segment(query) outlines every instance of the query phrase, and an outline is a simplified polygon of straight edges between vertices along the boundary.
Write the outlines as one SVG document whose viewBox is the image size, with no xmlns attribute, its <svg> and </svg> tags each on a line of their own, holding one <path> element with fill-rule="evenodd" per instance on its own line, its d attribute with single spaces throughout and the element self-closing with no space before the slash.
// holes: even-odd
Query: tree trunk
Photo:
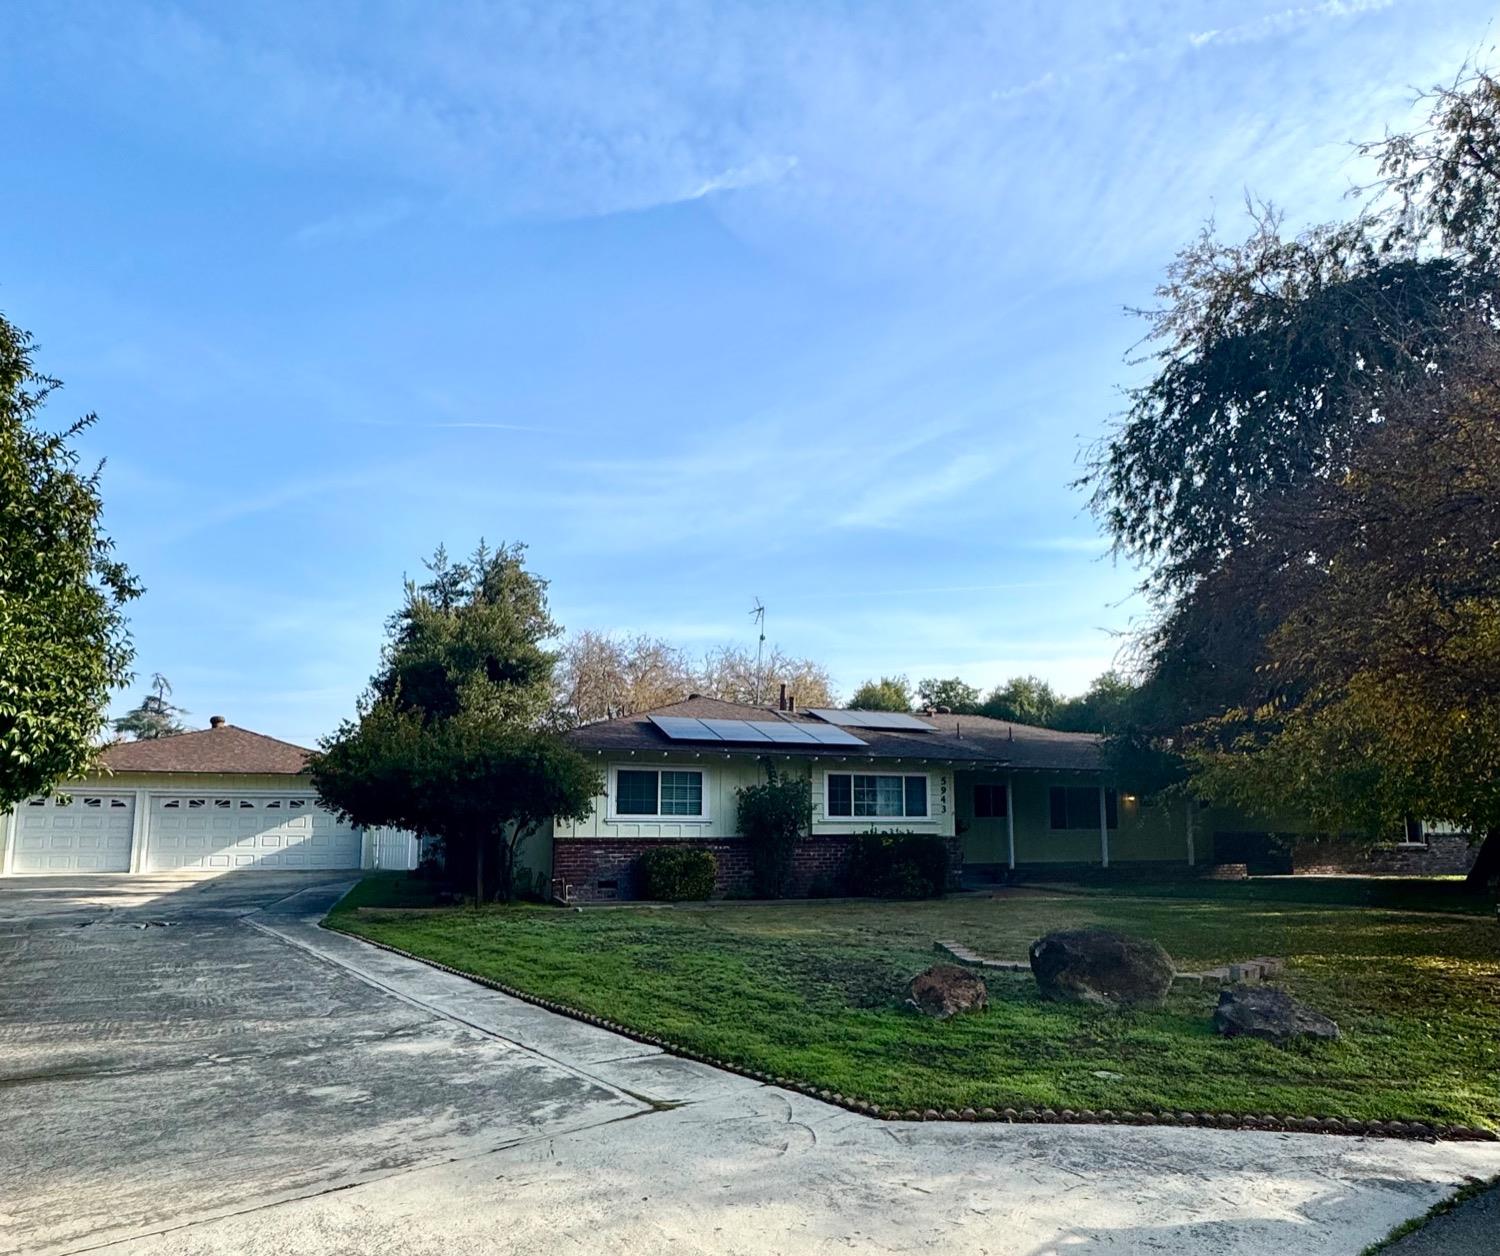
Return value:
<svg viewBox="0 0 1500 1256">
<path fill-rule="evenodd" d="M 475 863 L 476 887 L 475 904 L 476 908 L 481 907 L 484 901 L 484 844 L 482 840 L 475 843 L 476 859 Z"/>
<path fill-rule="evenodd" d="M 1465 881 L 1465 888 L 1474 892 L 1484 891 L 1500 874 L 1500 828 L 1491 827 L 1487 831 Z"/>
</svg>

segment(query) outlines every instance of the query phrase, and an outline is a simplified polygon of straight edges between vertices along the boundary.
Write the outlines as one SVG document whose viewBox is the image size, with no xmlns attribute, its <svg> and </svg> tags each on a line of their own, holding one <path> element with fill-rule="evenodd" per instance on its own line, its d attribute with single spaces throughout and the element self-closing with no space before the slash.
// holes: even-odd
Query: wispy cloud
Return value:
<svg viewBox="0 0 1500 1256">
<path fill-rule="evenodd" d="M 377 3 L 334 42 L 321 20 L 230 9 L 213 16 L 98 6 L 50 45 L 93 72 L 115 108 L 158 128 L 196 114 L 228 143 L 265 160 L 381 180 L 401 193 L 304 224 L 294 235 L 304 247 L 371 236 L 428 207 L 471 217 L 585 217 L 701 200 L 752 243 L 840 266 L 985 274 L 1043 265 L 1052 273 L 1086 273 L 1180 241 L 1215 196 L 1235 196 L 1248 183 L 1312 213 L 1322 208 L 1328 161 L 1297 120 L 1319 117 L 1332 99 L 1352 136 L 1380 129 L 1410 78 L 1388 70 L 1413 63 L 1408 39 L 1388 37 L 1373 56 L 1316 56 L 1318 74 L 1272 45 L 1298 39 L 1345 39 L 1362 24 L 1400 7 L 1395 0 L 1337 0 L 1288 6 L 1283 0 L 1210 1 L 1146 8 L 1116 0 L 1081 6 L 1032 5 L 1025 14 L 965 0 L 921 20 L 900 9 L 863 8 L 855 21 L 806 6 L 721 5 L 699 10 L 559 1 L 552 5 L 422 10 Z M 1227 122 L 1219 104 L 1231 84 L 1250 82 L 1283 101 L 1279 119 L 1251 112 Z M 1431 42 L 1434 66 L 1460 52 L 1419 12 L 1404 26 Z"/>
<path fill-rule="evenodd" d="M 409 219 L 414 211 L 414 206 L 404 198 L 343 212 L 305 224 L 294 233 L 293 241 L 300 246 L 313 246 L 342 241 L 367 239 Z"/>
</svg>

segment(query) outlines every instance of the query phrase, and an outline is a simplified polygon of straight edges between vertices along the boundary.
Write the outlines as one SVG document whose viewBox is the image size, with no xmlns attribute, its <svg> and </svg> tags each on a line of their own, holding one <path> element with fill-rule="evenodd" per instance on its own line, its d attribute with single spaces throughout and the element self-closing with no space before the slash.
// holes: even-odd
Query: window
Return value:
<svg viewBox="0 0 1500 1256">
<path fill-rule="evenodd" d="M 977 784 L 974 788 L 974 818 L 1006 818 L 1008 807 L 1008 788 L 1002 784 Z"/>
<path fill-rule="evenodd" d="M 212 800 L 214 809 L 230 809 L 231 805 L 231 799 L 222 798 Z"/>
<path fill-rule="evenodd" d="M 1064 829 L 1099 829 L 1099 789 L 1092 786 L 1052 787 L 1050 791 L 1050 827 L 1055 830 Z M 1116 790 L 1105 790 L 1106 825 L 1110 829 L 1118 829 L 1118 802 Z"/>
<path fill-rule="evenodd" d="M 303 809 L 306 805 L 306 799 L 292 799 L 288 801 L 288 809 L 295 810 Z"/>
<path fill-rule="evenodd" d="M 829 773 L 826 778 L 826 814 L 831 817 L 870 818 L 928 818 L 928 780 L 926 775 L 890 775 Z"/>
<path fill-rule="evenodd" d="M 240 799 L 238 802 L 239 809 L 254 809 L 255 803 L 249 799 Z"/>
<path fill-rule="evenodd" d="M 271 799 L 264 804 L 266 809 L 280 809 L 282 805 L 281 800 L 277 799 Z"/>
<path fill-rule="evenodd" d="M 33 807 L 44 807 L 48 799 L 44 796 L 29 798 L 27 805 Z"/>
<path fill-rule="evenodd" d="M 1421 820 L 1407 817 L 1404 822 L 1404 826 L 1402 838 L 1398 845 L 1413 847 L 1427 847 L 1429 844 L 1424 824 Z"/>
<path fill-rule="evenodd" d="M 704 818 L 703 773 L 697 770 L 649 769 L 622 769 L 615 771 L 614 815 L 622 817 L 669 817 Z"/>
<path fill-rule="evenodd" d="M 127 807 L 127 802 L 122 798 L 116 797 L 111 799 L 109 804 L 111 808 L 116 808 L 123 809 Z"/>
<path fill-rule="evenodd" d="M 162 804 L 163 809 L 180 809 L 180 800 L 174 798 L 165 800 Z"/>
<path fill-rule="evenodd" d="M 103 804 L 103 799 L 98 797 L 87 797 L 83 799 L 85 807 L 96 809 L 102 808 Z"/>
<path fill-rule="evenodd" d="M 199 798 L 197 799 L 189 799 L 187 803 L 188 809 L 203 809 L 207 804 L 207 800 Z"/>
</svg>

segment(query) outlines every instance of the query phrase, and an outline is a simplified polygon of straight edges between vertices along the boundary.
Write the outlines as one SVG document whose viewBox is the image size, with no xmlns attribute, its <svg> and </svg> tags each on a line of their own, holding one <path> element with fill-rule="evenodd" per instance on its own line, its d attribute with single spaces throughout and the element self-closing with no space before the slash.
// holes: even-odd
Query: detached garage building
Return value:
<svg viewBox="0 0 1500 1256">
<path fill-rule="evenodd" d="M 370 832 L 350 827 L 319 805 L 306 770 L 308 749 L 233 726 L 215 716 L 208 730 L 114 745 L 101 755 L 105 771 L 85 781 L 65 784 L 55 794 L 29 799 L 0 820 L 3 855 L 0 871 L 7 875 L 65 875 L 73 873 L 347 869 L 414 866 L 417 843 L 407 835 L 388 831 Z"/>
</svg>

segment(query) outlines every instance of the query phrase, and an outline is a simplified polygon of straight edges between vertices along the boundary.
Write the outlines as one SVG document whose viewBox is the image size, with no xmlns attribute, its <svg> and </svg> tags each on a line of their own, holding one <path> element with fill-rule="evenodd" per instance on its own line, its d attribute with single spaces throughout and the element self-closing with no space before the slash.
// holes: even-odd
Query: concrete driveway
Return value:
<svg viewBox="0 0 1500 1256">
<path fill-rule="evenodd" d="M 0 881 L 0 1252 L 299 1253 L 664 1252 L 725 1253 L 892 1251 L 1080 1256 L 1097 1252 L 1354 1253 L 1470 1176 L 1500 1172 L 1500 1147 L 1186 1130 L 884 1124 L 668 1056 L 316 928 L 347 876 L 255 874 L 199 879 L 90 878 Z"/>
</svg>

